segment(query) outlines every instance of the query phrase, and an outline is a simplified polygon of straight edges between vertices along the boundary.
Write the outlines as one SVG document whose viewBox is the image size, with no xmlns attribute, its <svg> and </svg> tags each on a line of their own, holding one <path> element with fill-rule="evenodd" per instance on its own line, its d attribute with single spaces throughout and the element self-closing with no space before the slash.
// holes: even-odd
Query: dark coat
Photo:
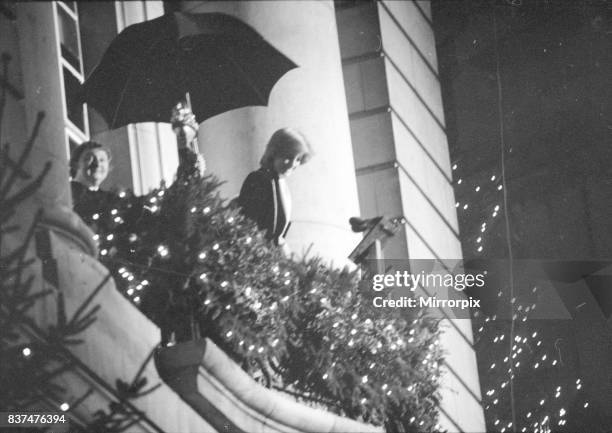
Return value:
<svg viewBox="0 0 612 433">
<path fill-rule="evenodd" d="M 285 214 L 280 191 L 278 175 L 271 170 L 262 168 L 249 174 L 243 183 L 237 203 L 241 206 L 243 214 L 255 221 L 260 229 L 266 231 L 266 238 L 273 240 L 277 245 L 285 237 L 289 228 L 290 224 Z"/>
<path fill-rule="evenodd" d="M 92 191 L 82 184 L 73 180 L 71 183 L 72 198 L 74 211 L 85 220 L 90 220 L 95 213 L 100 214 L 104 212 L 108 212 L 115 195 L 107 191 L 101 190 Z"/>
<path fill-rule="evenodd" d="M 78 214 L 87 225 L 96 233 L 110 233 L 114 226 L 111 211 L 117 203 L 117 196 L 109 191 L 99 190 L 92 191 L 87 186 L 75 181 L 71 181 L 72 199 L 74 212 Z M 99 215 L 94 217 L 95 213 Z"/>
</svg>

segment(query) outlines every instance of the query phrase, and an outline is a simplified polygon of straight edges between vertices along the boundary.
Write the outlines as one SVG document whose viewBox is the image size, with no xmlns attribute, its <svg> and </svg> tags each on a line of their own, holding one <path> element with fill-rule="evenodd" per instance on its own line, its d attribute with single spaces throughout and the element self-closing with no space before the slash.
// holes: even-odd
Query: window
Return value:
<svg viewBox="0 0 612 433">
<path fill-rule="evenodd" d="M 84 80 L 83 66 L 78 13 L 76 2 L 56 1 L 55 8 L 58 42 L 59 60 L 62 76 L 62 87 L 64 118 L 67 148 L 68 151 L 77 143 L 87 140 L 89 136 L 89 129 L 86 105 L 80 101 L 80 87 Z"/>
<path fill-rule="evenodd" d="M 79 94 L 81 81 L 70 72 L 69 68 L 63 67 L 63 76 L 65 97 L 66 113 L 69 121 L 81 132 L 85 132 L 85 105 L 79 101 Z"/>
<path fill-rule="evenodd" d="M 76 6 L 76 2 L 74 1 L 62 1 L 58 2 L 61 3 L 72 11 L 76 13 L 77 11 Z"/>
<path fill-rule="evenodd" d="M 72 15 L 67 12 L 65 8 L 59 6 L 57 10 L 58 16 L 58 22 L 60 39 L 61 53 L 62 58 L 70 64 L 75 70 L 80 71 L 80 58 L 79 41 L 77 25 Z"/>
<path fill-rule="evenodd" d="M 72 155 L 72 153 L 80 143 L 82 141 L 77 137 L 73 136 L 69 131 L 67 134 L 67 153 L 68 155 Z"/>
</svg>

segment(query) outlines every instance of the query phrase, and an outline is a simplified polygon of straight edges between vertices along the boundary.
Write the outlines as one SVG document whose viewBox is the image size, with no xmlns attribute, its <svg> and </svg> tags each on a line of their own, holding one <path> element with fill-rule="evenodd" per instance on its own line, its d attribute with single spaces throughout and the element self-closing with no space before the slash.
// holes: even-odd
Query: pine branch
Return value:
<svg viewBox="0 0 612 433">
<path fill-rule="evenodd" d="M 37 138 L 41 124 L 45 116 L 44 112 L 38 112 L 37 117 L 32 132 L 24 145 L 23 150 L 19 157 L 15 163 L 14 166 L 22 169 L 33 148 Z M 7 193 L 13 188 L 14 184 L 20 176 L 18 170 L 10 170 L 7 178 L 0 187 L 0 202 L 10 203 L 12 207 L 24 200 L 28 195 L 18 193 L 11 200 L 7 200 Z M 44 168 L 33 183 L 34 184 L 39 186 L 42 184 L 42 180 L 46 175 L 50 168 L 50 163 L 46 163 Z M 25 187 L 24 190 L 28 191 L 29 196 L 37 189 L 29 187 L 32 183 Z M 9 161 L 8 148 L 3 156 Z M 19 201 L 15 198 L 17 197 L 22 201 Z"/>
<path fill-rule="evenodd" d="M 11 160 L 8 144 L 0 150 L 0 252 L 0 283 L 3 293 L 0 299 L 1 338 L 0 353 L 0 381 L 3 392 L 0 407 L 22 409 L 35 404 L 49 395 L 66 392 L 62 387 L 54 383 L 54 379 L 75 368 L 74 363 L 65 359 L 65 348 L 63 344 L 78 343 L 68 338 L 84 331 L 95 319 L 96 307 L 86 312 L 84 311 L 98 291 L 94 291 L 68 322 L 59 314 L 60 328 L 50 328 L 48 334 L 39 329 L 27 313 L 36 303 L 49 294 L 52 290 L 40 290 L 31 294 L 35 275 L 26 275 L 35 259 L 26 257 L 43 212 L 39 210 L 21 238 L 20 245 L 10 251 L 5 250 L 2 244 L 5 235 L 19 232 L 19 224 L 8 224 L 15 215 L 16 211 L 41 185 L 52 166 L 48 162 L 33 181 L 23 168 L 32 151 L 44 116 L 41 111 L 38 115 L 30 135 L 16 161 Z M 3 84 L 0 99 L 0 128 L 2 125 L 7 88 Z M 8 59 L 3 55 L 3 70 L 6 77 Z M 27 338 L 31 330 L 40 340 L 33 341 Z M 24 186 L 18 187 L 18 182 L 28 181 Z M 57 305 L 60 312 L 64 305 Z M 20 342 L 19 346 L 13 346 L 14 342 Z M 7 402 L 3 396 L 8 395 Z"/>
</svg>

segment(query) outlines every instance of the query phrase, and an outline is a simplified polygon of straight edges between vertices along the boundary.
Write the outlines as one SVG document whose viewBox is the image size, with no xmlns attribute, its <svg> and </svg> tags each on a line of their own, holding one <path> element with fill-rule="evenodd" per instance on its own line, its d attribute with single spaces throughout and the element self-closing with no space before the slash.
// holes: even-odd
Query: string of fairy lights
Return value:
<svg viewBox="0 0 612 433">
<path fill-rule="evenodd" d="M 455 182 L 455 189 L 462 184 L 465 190 L 480 194 L 481 196 L 488 193 L 492 194 L 503 191 L 503 185 L 500 181 L 500 176 L 494 173 L 489 176 L 485 175 L 482 180 L 469 184 L 460 176 Z M 485 217 L 481 221 L 479 227 L 479 234 L 473 237 L 473 252 L 476 254 L 483 254 L 485 241 L 484 234 L 489 228 L 492 220 L 499 216 L 501 209 L 501 205 L 495 197 L 492 204 L 486 206 L 484 210 Z M 470 202 L 464 202 L 456 201 L 455 206 L 460 213 L 459 215 L 461 218 L 463 212 L 471 211 Z M 458 163 L 453 163 L 452 168 L 453 172 L 460 172 Z"/>
<path fill-rule="evenodd" d="M 517 413 L 516 407 L 514 382 L 517 374 L 524 374 L 525 370 L 544 378 L 545 370 L 552 369 L 560 373 L 561 363 L 558 356 L 552 356 L 547 352 L 537 330 L 528 330 L 528 318 L 536 308 L 535 302 L 527 306 L 518 303 L 514 293 L 512 241 L 510 235 L 510 222 L 508 214 L 508 197 L 506 189 L 506 152 L 502 79 L 499 47 L 496 9 L 494 7 L 492 15 L 496 77 L 501 173 L 492 173 L 471 185 L 464 185 L 463 179 L 457 175 L 458 163 L 453 164 L 452 169 L 456 179 L 455 186 L 456 190 L 462 188 L 462 197 L 468 197 L 470 191 L 478 195 L 476 199 L 480 209 L 484 208 L 485 218 L 479 222 L 479 232 L 473 238 L 474 255 L 480 255 L 484 252 L 485 236 L 489 228 L 489 223 L 500 214 L 502 206 L 505 211 L 505 236 L 508 253 L 510 281 L 510 329 L 499 332 L 488 332 L 487 324 L 493 324 L 498 317 L 485 317 L 483 325 L 479 327 L 477 334 L 483 338 L 489 339 L 488 343 L 494 348 L 499 347 L 503 357 L 502 361 L 494 361 L 489 364 L 486 374 L 488 390 L 484 394 L 484 407 L 493 427 L 500 433 L 518 431 L 523 432 L 548 433 L 567 425 L 567 408 L 558 406 L 563 394 L 572 392 L 558 383 L 548 385 L 552 388 L 537 397 L 537 401 L 524 413 Z M 510 420 L 501 418 L 495 409 L 500 405 L 508 403 L 501 400 L 504 392 L 508 393 L 511 409 Z M 468 202 L 461 204 L 458 200 L 455 207 L 460 211 L 467 212 L 470 207 Z M 583 385 L 581 378 L 576 378 L 573 391 L 579 393 Z M 582 400 L 582 409 L 589 408 L 589 403 L 581 394 L 574 397 Z M 487 201 L 483 193 L 491 189 Z M 498 199 L 494 194 L 496 190 L 501 193 Z M 532 294 L 537 293 L 537 287 L 533 287 Z M 490 331 L 496 331 L 495 326 L 490 326 Z M 499 290 L 498 297 L 502 297 L 503 293 Z M 485 189 L 484 184 L 493 186 Z M 473 314 L 478 317 L 478 311 Z"/>
<path fill-rule="evenodd" d="M 348 289 L 343 296 L 334 296 L 325 285 L 315 284 L 306 294 L 311 302 L 325 307 L 314 320 L 329 324 L 324 347 L 337 358 L 343 352 L 356 360 L 365 346 L 374 359 L 395 359 L 400 351 L 411 350 L 418 354 L 419 371 L 435 383 L 441 378 L 441 350 L 437 339 L 433 339 L 424 350 L 414 350 L 421 347 L 423 339 L 420 333 L 426 328 L 419 317 L 407 325 L 410 329 L 395 326 L 393 320 L 376 319 L 368 314 L 358 314 L 364 301 L 356 298 L 357 294 Z M 261 233 L 239 237 L 236 243 L 229 243 L 221 237 L 216 241 L 208 243 L 193 255 L 201 265 L 193 267 L 195 275 L 179 275 L 191 284 L 201 285 L 211 295 L 202 300 L 202 309 L 220 307 L 228 314 L 238 307 L 245 307 L 256 314 L 259 320 L 264 316 L 272 326 L 282 319 L 281 311 L 289 306 L 290 302 L 300 302 L 299 282 L 296 273 L 285 264 L 273 264 L 270 269 L 274 281 L 267 281 L 276 288 L 273 298 L 262 293 L 260 288 L 236 277 L 219 280 L 215 270 L 207 268 L 209 260 L 215 260 L 225 254 L 227 248 L 254 247 L 254 236 L 261 240 Z M 126 297 L 137 306 L 142 303 L 143 295 L 151 285 L 151 272 L 174 272 L 171 267 L 164 267 L 160 262 L 171 260 L 175 253 L 167 243 L 161 242 L 149 249 L 154 253 L 146 265 L 139 261 L 125 260 L 125 254 L 120 261 L 114 261 L 121 230 L 129 216 L 124 215 L 126 194 L 120 192 L 118 205 L 83 218 L 92 222 L 111 221 L 117 231 L 104 232 L 100 230 L 94 235 L 102 261 L 116 265 L 115 278 L 121 280 L 119 286 Z M 385 374 L 386 362 L 372 361 L 358 377 L 362 397 L 358 400 L 363 407 L 372 406 L 372 389 L 376 388 L 381 395 L 388 398 L 399 398 L 403 395 L 419 393 L 424 381 L 415 377 L 410 383 Z M 236 320 L 227 320 L 220 323 L 222 329 L 219 335 L 231 346 L 262 357 L 274 357 L 283 337 L 277 333 L 256 333 L 236 326 Z M 240 223 L 233 213 L 211 208 L 212 204 L 187 208 L 196 219 L 200 215 L 213 219 L 223 219 L 224 226 L 235 227 Z M 150 215 L 157 215 L 163 210 L 165 190 L 161 189 L 145 197 L 141 208 Z M 322 381 L 329 382 L 341 379 L 346 373 L 348 364 L 335 361 L 319 374 Z M 427 421 L 424 415 L 411 417 L 409 423 L 417 427 L 425 426 Z M 136 243 L 140 241 L 139 233 L 131 233 L 127 235 L 128 243 L 134 245 L 133 254 L 137 253 Z M 220 296 L 233 290 L 240 294 L 243 306 L 235 305 L 236 298 Z M 231 299 L 223 304 L 218 303 L 223 299 Z M 356 311 L 348 317 L 345 312 Z M 441 426 L 435 425 L 433 430 L 439 430 Z"/>
<path fill-rule="evenodd" d="M 564 407 L 559 407 L 563 395 L 573 393 L 570 397 L 582 399 L 581 405 L 583 409 L 589 408 L 590 402 L 578 392 L 583 388 L 582 379 L 576 378 L 573 389 L 557 384 L 552 384 L 547 392 L 542 392 L 533 404 L 533 408 L 521 414 L 519 429 L 512 429 L 513 424 L 496 416 L 496 408 L 503 404 L 503 393 L 508 391 L 509 380 L 514 379 L 514 375 L 518 374 L 527 369 L 533 372 L 539 371 L 545 375 L 547 369 L 556 369 L 561 377 L 563 372 L 559 356 L 552 356 L 546 351 L 544 341 L 537 331 L 522 329 L 515 334 L 511 353 L 503 358 L 502 362 L 491 362 L 488 367 L 487 378 L 493 377 L 498 379 L 497 384 L 488 388 L 485 393 L 484 400 L 485 410 L 493 415 L 492 425 L 501 433 L 508 431 L 516 431 L 525 432 L 529 431 L 540 432 L 550 431 L 557 426 L 561 427 L 567 424 L 568 410 Z M 478 328 L 478 334 L 488 337 L 493 349 L 501 347 L 503 352 L 505 346 L 497 346 L 504 343 L 508 334 L 502 331 L 493 335 L 486 335 L 486 324 L 497 320 L 496 316 L 484 317 L 484 324 Z M 517 303 L 517 315 L 516 320 L 520 323 L 526 323 L 529 315 L 536 309 L 536 303 L 526 306 Z M 532 293 L 537 293 L 537 287 L 533 287 Z M 513 369 L 508 368 L 512 363 Z M 514 298 L 511 302 L 517 302 Z"/>
<path fill-rule="evenodd" d="M 526 432 L 547 433 L 568 424 L 568 409 L 561 404 L 563 395 L 571 394 L 571 398 L 583 399 L 580 405 L 584 410 L 591 405 L 583 396 L 574 396 L 582 389 L 584 384 L 580 378 L 576 378 L 575 383 L 570 387 L 555 384 L 534 403 L 533 409 L 519 415 L 516 429 L 512 421 L 498 417 L 497 408 L 506 403 L 502 396 L 509 391 L 510 380 L 514 380 L 516 375 L 527 369 L 544 374 L 547 369 L 556 369 L 560 375 L 562 366 L 559 358 L 546 351 L 545 344 L 537 331 L 527 329 L 529 316 L 536 308 L 535 301 L 523 306 L 513 297 L 510 301 L 513 306 L 512 320 L 523 325 L 524 328 L 515 333 L 510 351 L 503 356 L 503 360 L 489 363 L 486 373 L 490 383 L 486 384 L 490 387 L 484 392 L 483 405 L 493 428 L 500 433 L 519 431 Z M 472 227 L 476 228 L 477 234 L 467 238 L 464 243 L 473 248 L 472 253 L 477 256 L 483 254 L 486 241 L 486 235 L 490 232 L 491 220 L 499 216 L 503 208 L 494 193 L 503 191 L 503 185 L 498 174 L 483 175 L 480 181 L 467 181 L 456 174 L 461 170 L 456 162 L 452 167 L 456 179 L 455 186 L 464 200 L 456 202 L 455 206 L 459 213 L 471 211 L 470 217 L 474 217 L 477 210 L 481 210 L 484 215 L 480 222 L 470 221 Z M 508 332 L 496 332 L 491 335 L 488 326 L 498 319 L 496 315 L 484 317 L 484 322 L 477 330 L 477 334 L 487 339 L 493 349 L 497 348 L 503 354 L 507 349 L 505 345 L 509 336 Z M 537 293 L 537 287 L 533 287 L 532 294 Z M 475 317 L 483 314 L 475 311 Z M 499 290 L 498 297 L 502 297 L 503 293 Z M 484 199 L 489 200 L 482 207 Z"/>
<path fill-rule="evenodd" d="M 501 394 L 508 391 L 510 381 L 524 369 L 543 372 L 548 368 L 561 368 L 558 357 L 552 356 L 545 351 L 544 344 L 537 331 L 530 331 L 526 329 L 516 333 L 510 352 L 501 362 L 491 362 L 487 370 L 488 377 L 496 377 L 498 383 L 485 391 L 484 408 L 492 419 L 492 426 L 500 433 L 517 431 L 524 432 L 530 431 L 545 433 L 567 424 L 568 408 L 558 406 L 562 396 L 572 391 L 557 384 L 552 386 L 548 393 L 534 403 L 534 409 L 521 414 L 517 420 L 519 428 L 515 430 L 512 422 L 498 418 L 495 409 L 502 403 Z M 485 205 L 485 218 L 478 223 L 478 234 L 468 239 L 472 242 L 475 256 L 483 253 L 487 233 L 492 219 L 497 217 L 501 211 L 501 204 L 496 202 L 493 194 L 493 203 Z M 461 195 L 466 197 L 470 191 L 481 196 L 474 199 L 480 204 L 487 189 L 487 182 L 491 185 L 488 189 L 490 193 L 503 190 L 503 186 L 499 181 L 499 176 L 495 174 L 486 177 L 485 182 L 475 182 L 470 185 L 460 176 L 455 183 L 455 188 L 461 188 Z M 478 328 L 477 334 L 488 337 L 494 351 L 497 346 L 502 353 L 507 347 L 499 345 L 509 337 L 505 332 L 487 335 L 487 324 L 497 321 L 497 315 L 484 318 L 484 324 Z M 516 298 L 511 298 L 511 302 L 515 306 L 512 320 L 527 326 L 528 317 L 536 308 L 536 302 L 526 306 L 516 303 Z M 457 201 L 455 205 L 459 212 L 470 210 L 470 203 Z M 573 391 L 579 393 L 584 384 L 580 378 L 576 378 Z M 581 405 L 583 409 L 589 408 L 590 402 L 583 398 Z M 460 168 L 456 162 L 452 167 L 455 174 Z M 536 294 L 537 286 L 531 291 Z M 501 290 L 497 296 L 502 297 Z M 475 317 L 480 314 L 475 311 Z"/>
</svg>

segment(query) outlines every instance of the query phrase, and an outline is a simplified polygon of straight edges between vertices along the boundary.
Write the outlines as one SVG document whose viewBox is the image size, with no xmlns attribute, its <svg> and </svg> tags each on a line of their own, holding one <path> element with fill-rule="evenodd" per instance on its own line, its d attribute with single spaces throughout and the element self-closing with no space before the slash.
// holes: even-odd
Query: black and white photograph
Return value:
<svg viewBox="0 0 612 433">
<path fill-rule="evenodd" d="M 0 430 L 8 432 L 71 433 L 206 433 L 210 432 L 391 433 L 610 433 L 612 429 L 612 200 L 611 21 L 610 0 L 381 0 L 23 1 L 0 1 Z"/>
</svg>

